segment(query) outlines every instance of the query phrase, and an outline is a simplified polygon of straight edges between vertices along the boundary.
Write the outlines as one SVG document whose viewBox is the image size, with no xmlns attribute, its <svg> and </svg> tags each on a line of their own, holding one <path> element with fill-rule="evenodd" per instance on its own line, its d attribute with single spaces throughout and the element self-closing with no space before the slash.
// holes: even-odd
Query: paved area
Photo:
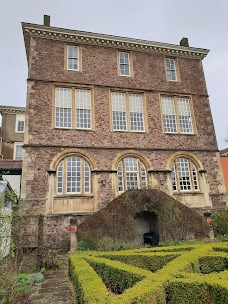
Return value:
<svg viewBox="0 0 228 304">
<path fill-rule="evenodd" d="M 66 269 L 59 269 L 55 270 L 48 271 L 44 273 L 44 279 L 42 282 L 34 284 L 31 290 L 30 297 L 32 304 L 47 304 L 45 303 L 52 304 L 76 304 L 73 286 L 70 280 Z"/>
</svg>

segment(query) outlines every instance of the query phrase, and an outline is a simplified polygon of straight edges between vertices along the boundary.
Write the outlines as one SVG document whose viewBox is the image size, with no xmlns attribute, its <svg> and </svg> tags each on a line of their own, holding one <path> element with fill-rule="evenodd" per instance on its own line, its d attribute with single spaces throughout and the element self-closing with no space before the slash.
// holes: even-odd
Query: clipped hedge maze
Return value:
<svg viewBox="0 0 228 304">
<path fill-rule="evenodd" d="M 85 252 L 71 255 L 70 260 L 69 272 L 75 288 L 78 304 L 84 303 L 89 304 L 99 303 L 106 304 L 123 304 L 130 303 L 134 304 L 138 303 L 179 304 L 185 303 L 198 304 L 228 304 L 228 243 L 215 243 L 211 244 L 139 249 L 116 252 Z"/>
</svg>

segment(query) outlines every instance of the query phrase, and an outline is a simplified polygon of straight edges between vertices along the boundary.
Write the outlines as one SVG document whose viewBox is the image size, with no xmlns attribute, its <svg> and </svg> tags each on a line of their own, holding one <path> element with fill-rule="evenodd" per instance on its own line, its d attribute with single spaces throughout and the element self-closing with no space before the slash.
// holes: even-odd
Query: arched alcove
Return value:
<svg viewBox="0 0 228 304">
<path fill-rule="evenodd" d="M 144 234 L 149 234 L 157 233 L 155 234 L 159 235 L 158 215 L 153 211 L 141 211 L 136 213 L 134 218 L 136 222 L 136 242 L 139 244 L 144 244 L 145 242 Z"/>
</svg>

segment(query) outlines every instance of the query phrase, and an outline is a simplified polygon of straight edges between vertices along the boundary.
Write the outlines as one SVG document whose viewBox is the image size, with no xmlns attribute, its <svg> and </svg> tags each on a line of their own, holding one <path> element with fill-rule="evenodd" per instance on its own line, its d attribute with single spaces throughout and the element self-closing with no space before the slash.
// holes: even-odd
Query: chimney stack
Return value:
<svg viewBox="0 0 228 304">
<path fill-rule="evenodd" d="M 44 15 L 44 26 L 50 26 L 50 16 L 48 15 Z"/>
<path fill-rule="evenodd" d="M 180 42 L 180 46 L 189 47 L 189 45 L 188 38 L 184 37 L 183 37 Z"/>
</svg>

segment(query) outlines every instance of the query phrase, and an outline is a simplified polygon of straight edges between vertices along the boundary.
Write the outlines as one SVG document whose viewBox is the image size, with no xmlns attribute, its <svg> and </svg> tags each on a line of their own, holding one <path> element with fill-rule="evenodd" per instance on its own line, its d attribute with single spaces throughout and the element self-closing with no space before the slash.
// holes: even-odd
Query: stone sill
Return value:
<svg viewBox="0 0 228 304">
<path fill-rule="evenodd" d="M 201 192 L 196 192 L 191 191 L 187 192 L 177 192 L 173 193 L 174 197 L 176 194 L 176 196 L 180 196 L 193 195 L 202 195 L 205 193 Z"/>
<path fill-rule="evenodd" d="M 68 195 L 62 195 L 54 196 L 54 199 L 59 199 L 64 198 L 62 199 L 67 198 L 71 199 L 76 198 L 86 198 L 84 199 L 89 198 L 94 198 L 94 195 L 85 195 L 77 194 L 79 195 L 75 194 L 70 194 Z"/>
<path fill-rule="evenodd" d="M 165 135 L 172 136 L 176 136 L 174 135 L 179 136 L 187 136 L 185 135 L 190 136 L 195 136 L 198 134 L 194 133 L 173 133 L 169 132 L 171 133 L 167 132 L 162 133 Z"/>
<path fill-rule="evenodd" d="M 80 216 L 89 215 L 93 215 L 96 211 L 95 212 L 91 211 L 71 211 L 67 212 L 54 212 L 46 214 L 46 216 L 50 217 L 63 216 L 73 216 L 75 215 Z"/>
</svg>

